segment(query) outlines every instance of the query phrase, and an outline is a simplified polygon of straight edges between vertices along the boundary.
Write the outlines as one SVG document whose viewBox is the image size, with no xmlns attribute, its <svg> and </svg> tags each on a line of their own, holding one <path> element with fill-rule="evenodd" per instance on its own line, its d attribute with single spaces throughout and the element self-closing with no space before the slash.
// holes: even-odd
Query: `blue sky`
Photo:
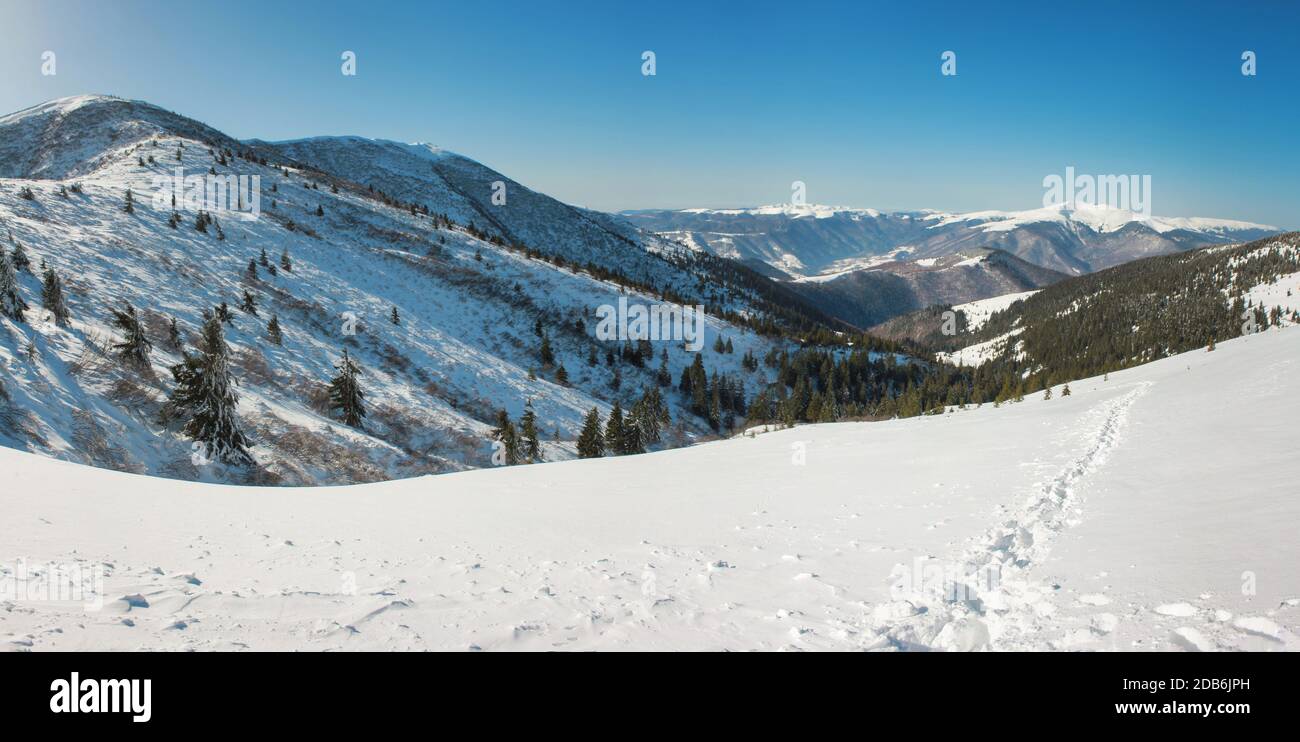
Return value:
<svg viewBox="0 0 1300 742">
<path fill-rule="evenodd" d="M 1091 174 L 1151 174 L 1153 212 L 1159 215 L 1226 217 L 1300 228 L 1300 2 L 883 3 L 751 2 L 332 2 L 5 2 L 0 8 L 0 110 L 8 112 L 56 97 L 93 92 L 143 99 L 198 119 L 237 137 L 275 139 L 343 133 L 437 144 L 482 161 L 521 182 L 569 202 L 604 209 L 754 205 L 789 201 L 791 181 L 804 181 L 811 202 L 882 208 L 1022 209 L 1041 205 L 1043 177 L 1070 167 Z M 339 73 L 344 49 L 359 56 L 355 78 Z M 940 75 L 941 52 L 957 53 L 957 76 Z M 1258 75 L 1241 75 L 1242 51 L 1257 52 Z M 41 76 L 41 53 L 57 53 L 57 75 Z M 657 76 L 641 76 L 642 51 L 657 55 Z"/>
</svg>

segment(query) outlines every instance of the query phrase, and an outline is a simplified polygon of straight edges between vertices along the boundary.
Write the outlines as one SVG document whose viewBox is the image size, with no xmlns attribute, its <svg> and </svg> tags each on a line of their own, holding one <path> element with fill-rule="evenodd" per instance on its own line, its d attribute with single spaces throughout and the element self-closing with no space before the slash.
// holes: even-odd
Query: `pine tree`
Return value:
<svg viewBox="0 0 1300 742">
<path fill-rule="evenodd" d="M 129 214 L 134 214 L 134 200 L 132 192 L 128 187 L 125 194 L 125 200 L 124 211 Z"/>
<path fill-rule="evenodd" d="M 12 254 L 12 262 L 16 272 L 26 271 L 30 272 L 30 259 L 23 245 L 15 242 Z"/>
<path fill-rule="evenodd" d="M 42 306 L 52 314 L 57 325 L 66 327 L 70 319 L 70 313 L 66 305 L 61 281 L 53 269 L 46 269 L 43 279 L 42 292 Z"/>
<path fill-rule="evenodd" d="M 624 434 L 624 424 L 622 411 L 619 403 L 616 399 L 613 406 L 605 427 L 604 439 L 607 450 L 616 455 L 621 455 L 628 452 L 623 450 Z"/>
<path fill-rule="evenodd" d="M 1070 396 L 1071 391 L 1069 386 L 1067 382 L 1063 387 L 1061 394 L 1061 397 Z"/>
<path fill-rule="evenodd" d="M 286 248 L 282 253 L 280 260 L 280 268 L 286 272 L 292 272 L 292 262 Z"/>
<path fill-rule="evenodd" d="M 577 440 L 577 450 L 579 458 L 596 458 L 604 456 L 605 444 L 601 429 L 601 421 L 598 409 L 594 406 L 584 418 L 583 427 Z"/>
<path fill-rule="evenodd" d="M 522 438 L 523 454 L 530 463 L 541 462 L 542 458 L 536 423 L 536 416 L 529 399 L 526 403 L 524 412 L 520 420 L 520 431 Z"/>
<path fill-rule="evenodd" d="M 256 261 L 250 258 L 246 271 L 246 277 L 251 280 L 255 280 L 258 279 L 258 274 Z"/>
<path fill-rule="evenodd" d="M 569 380 L 567 371 L 562 364 L 556 368 L 555 377 L 556 383 L 562 386 L 568 386 Z"/>
<path fill-rule="evenodd" d="M 555 361 L 555 357 L 551 348 L 548 337 L 543 333 L 541 336 L 541 342 L 539 354 L 542 363 L 544 367 L 548 368 L 554 365 Z"/>
<path fill-rule="evenodd" d="M 233 324 L 233 316 L 226 302 L 223 302 L 216 306 L 214 315 L 218 320 L 228 324 Z"/>
<path fill-rule="evenodd" d="M 1045 400 L 1050 400 L 1052 397 L 1052 390 L 1049 385 L 1045 390 L 1043 398 Z"/>
<path fill-rule="evenodd" d="M 253 460 L 247 449 L 251 443 L 241 430 L 237 419 L 237 398 L 234 392 L 229 367 L 229 354 L 220 320 L 212 315 L 205 323 L 202 331 L 203 345 L 198 355 L 185 354 L 182 362 L 171 367 L 171 372 L 177 384 L 163 410 L 164 419 L 185 415 L 190 416 L 183 429 L 187 436 L 203 445 L 206 456 L 235 464 L 252 464 Z"/>
<path fill-rule="evenodd" d="M 265 268 L 270 268 L 271 266 L 265 249 L 264 247 L 260 249 L 260 255 L 258 260 L 259 265 Z"/>
<path fill-rule="evenodd" d="M 324 217 L 324 213 L 323 206 L 319 205 L 318 205 L 316 212 L 316 216 L 320 217 Z"/>
<path fill-rule="evenodd" d="M 149 364 L 149 355 L 152 347 L 150 341 L 146 337 L 144 331 L 133 306 L 129 303 L 125 303 L 124 310 L 110 310 L 113 316 L 110 324 L 124 332 L 124 340 L 113 345 L 123 363 L 146 369 Z"/>
<path fill-rule="evenodd" d="M 255 317 L 259 315 L 257 310 L 256 301 L 254 297 L 248 290 L 244 290 L 242 300 L 239 309 L 243 312 Z"/>
<path fill-rule="evenodd" d="M 660 387 L 667 387 L 671 385 L 672 381 L 671 371 L 669 370 L 667 348 L 661 350 L 661 357 L 660 366 L 655 379 Z"/>
<path fill-rule="evenodd" d="M 504 455 L 504 464 L 510 466 L 520 464 L 520 442 L 518 434 L 507 412 L 503 409 L 498 411 L 496 425 L 492 432 L 492 438 L 501 444 L 501 450 Z"/>
<path fill-rule="evenodd" d="M 267 327 L 267 334 L 269 341 L 278 346 L 283 345 L 283 340 L 282 331 L 278 319 L 278 315 L 273 315 Z"/>
<path fill-rule="evenodd" d="M 362 420 L 366 414 L 363 403 L 364 395 L 356 378 L 361 372 L 360 367 L 351 359 L 347 349 L 344 349 L 342 359 L 336 367 L 338 374 L 331 382 L 329 388 L 331 409 L 340 412 L 346 425 L 356 428 L 362 428 Z"/>
<path fill-rule="evenodd" d="M 28 306 L 20 296 L 16 275 L 9 257 L 0 249 L 0 313 L 18 322 L 24 321 L 24 313 Z"/>
</svg>

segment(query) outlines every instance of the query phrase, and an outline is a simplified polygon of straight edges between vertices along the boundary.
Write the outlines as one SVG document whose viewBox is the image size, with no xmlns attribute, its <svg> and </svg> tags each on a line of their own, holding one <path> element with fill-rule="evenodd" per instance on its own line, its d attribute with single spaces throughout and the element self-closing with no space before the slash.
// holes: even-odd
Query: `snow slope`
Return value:
<svg viewBox="0 0 1300 742">
<path fill-rule="evenodd" d="M 531 400 L 550 459 L 571 457 L 582 415 L 594 406 L 605 416 L 617 398 L 626 410 L 652 380 L 665 351 L 674 382 L 694 357 L 680 342 L 656 342 L 644 368 L 618 362 L 622 384 L 616 392 L 605 353 L 619 351 L 619 343 L 595 338 L 597 307 L 658 302 L 659 296 L 599 279 L 570 262 L 561 266 L 476 237 L 462 227 L 474 220 L 487 231 L 480 204 L 444 183 L 464 184 L 467 170 L 504 178 L 462 157 L 420 146 L 332 137 L 284 145 L 296 154 L 319 154 L 355 180 L 229 156 L 220 162 L 209 141 L 241 151 L 242 144 L 198 123 L 144 103 L 97 95 L 55 101 L 0 118 L 0 248 L 9 253 L 17 242 L 30 254 L 31 270 L 20 273 L 21 293 L 32 308 L 23 324 L 0 316 L 0 444 L 124 471 L 207 481 L 248 481 L 246 473 L 192 465 L 190 440 L 156 424 L 156 412 L 172 387 L 168 369 L 181 355 L 166 344 L 166 319 L 176 317 L 189 349 L 207 309 L 224 300 L 234 309 L 247 289 L 260 306 L 257 318 L 240 312 L 226 332 L 233 352 L 240 416 L 253 439 L 263 484 L 343 484 L 484 466 L 490 462 L 492 420 L 502 407 L 516 420 Z M 628 273 L 687 297 L 708 295 L 737 310 L 760 314 L 742 293 L 729 291 L 690 266 L 673 263 L 596 225 L 579 211 L 519 186 L 496 214 L 500 225 L 527 224 L 542 241 L 528 246 Z M 171 176 L 178 167 L 186 174 L 249 175 L 261 178 L 261 215 L 247 221 L 219 212 L 222 233 L 195 229 L 196 212 L 181 209 L 178 228 L 169 228 L 170 203 L 152 204 L 155 178 Z M 320 405 L 322 391 L 344 347 L 361 363 L 370 414 L 362 432 L 339 424 Z M 130 374 L 113 361 L 109 347 L 121 334 L 108 326 L 109 310 L 130 301 L 141 313 L 154 349 L 149 374 Z M 750 395 L 767 382 L 767 369 L 744 373 L 740 360 L 748 350 L 762 357 L 775 343 L 710 316 L 705 325 L 705 349 L 721 333 L 733 341 L 735 354 L 707 353 L 708 370 L 742 375 Z M 42 262 L 62 275 L 72 314 L 71 327 L 57 327 L 39 304 Z M 409 192 L 436 213 L 466 218 L 454 226 L 380 202 L 366 189 L 371 184 Z M 667 444 L 685 444 L 709 429 L 669 392 L 674 425 Z M 534 324 L 540 322 L 569 378 L 567 386 L 540 362 Z M 249 279 L 245 269 L 264 249 L 275 266 L 283 250 L 291 256 L 294 269 Z M 274 314 L 284 328 L 284 346 L 270 344 L 264 328 Z M 429 172 L 430 163 L 447 165 L 461 180 Z M 128 188 L 135 197 L 134 214 L 122 208 Z M 402 324 L 388 321 L 394 307 Z"/>
<path fill-rule="evenodd" d="M 1004 310 L 1016 302 L 1034 295 L 1038 290 L 1012 293 L 952 306 L 953 311 L 962 312 L 966 317 L 968 331 L 974 332 L 983 326 L 994 313 Z"/>
<path fill-rule="evenodd" d="M 8 649 L 365 649 L 526 650 L 589 649 L 812 650 L 847 649 L 1300 650 L 1300 501 L 1296 497 L 1300 402 L 1300 330 L 1284 327 L 1069 386 L 1073 394 L 896 421 L 808 426 L 636 457 L 561 462 L 337 488 L 273 490 L 177 482 L 106 471 L 0 448 L 7 482 L 0 499 L 6 534 L 0 553 L 10 579 L 20 558 L 29 565 L 77 560 L 109 563 L 103 609 L 86 613 L 79 604 L 6 600 L 0 613 L 0 639 Z"/>
</svg>

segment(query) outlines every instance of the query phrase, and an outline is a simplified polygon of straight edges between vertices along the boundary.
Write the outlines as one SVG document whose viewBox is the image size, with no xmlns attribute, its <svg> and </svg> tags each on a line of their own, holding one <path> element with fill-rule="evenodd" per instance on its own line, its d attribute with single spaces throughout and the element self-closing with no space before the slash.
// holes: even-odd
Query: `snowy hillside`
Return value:
<svg viewBox="0 0 1300 742">
<path fill-rule="evenodd" d="M 672 386 L 695 357 L 681 340 L 654 342 L 646 357 L 628 359 L 629 344 L 595 337 L 597 309 L 603 305 L 661 303 L 663 295 L 763 318 L 762 300 L 695 265 L 661 258 L 650 246 L 623 240 L 580 212 L 519 187 L 500 210 L 505 232 L 482 221 L 476 198 L 461 196 L 469 176 L 401 179 L 401 168 L 450 162 L 465 172 L 471 161 L 421 148 L 332 138 L 325 141 L 344 172 L 351 166 L 343 155 L 354 143 L 368 166 L 349 179 L 285 164 L 265 145 L 250 151 L 218 132 L 144 103 L 90 96 L 58 101 L 0 118 L 0 250 L 9 256 L 21 246 L 31 264 L 18 272 L 18 294 L 30 308 L 22 321 L 0 315 L 0 445 L 115 469 L 187 479 L 294 484 L 333 484 L 369 481 L 488 465 L 493 449 L 489 434 L 500 408 L 517 420 L 529 402 L 536 413 L 546 460 L 570 458 L 583 415 L 594 406 L 605 416 L 616 400 L 626 409 L 653 387 L 665 356 Z M 225 301 L 233 314 L 226 328 L 242 420 L 260 466 L 253 473 L 194 463 L 189 440 L 156 420 L 172 384 L 169 371 L 197 341 L 204 313 Z M 220 213 L 203 226 L 197 211 L 154 201 L 155 182 L 178 169 L 189 175 L 258 176 L 261 184 L 259 218 Z M 706 367 L 753 392 L 768 381 L 768 369 L 744 369 L 741 358 L 784 344 L 710 315 L 701 342 Z M 345 348 L 360 363 L 369 414 L 362 429 L 343 425 L 329 411 L 325 389 Z M 108 321 L 127 301 L 137 309 L 152 350 L 147 370 L 127 369 L 113 356 L 123 334 Z M 714 432 L 670 387 L 663 393 L 672 418 L 662 446 L 682 445 Z M 61 327 L 40 303 L 45 268 L 61 276 L 72 320 Z M 282 345 L 268 337 L 272 316 L 284 328 Z M 719 336 L 732 341 L 729 353 L 711 350 Z M 176 319 L 180 345 L 168 342 L 170 320 Z M 240 309 L 247 291 L 257 312 Z M 381 147 L 392 156 L 377 158 L 369 147 Z M 282 147 L 302 155 L 307 143 Z M 555 359 L 544 357 L 542 335 Z"/>
<path fill-rule="evenodd" d="M 0 641 L 11 650 L 142 649 L 542 650 L 573 649 L 825 650 L 831 649 L 1300 650 L 1300 564 L 1297 433 L 1300 405 L 1300 330 L 1287 326 L 1071 385 L 1073 394 L 888 422 L 806 426 L 650 455 L 488 470 L 343 488 L 267 490 L 172 482 L 91 468 L 0 448 L 0 463 L 9 477 L 0 502 L 8 533 L 0 555 L 5 583 L 37 591 L 51 564 L 107 565 L 99 611 L 75 602 L 0 601 Z"/>
</svg>

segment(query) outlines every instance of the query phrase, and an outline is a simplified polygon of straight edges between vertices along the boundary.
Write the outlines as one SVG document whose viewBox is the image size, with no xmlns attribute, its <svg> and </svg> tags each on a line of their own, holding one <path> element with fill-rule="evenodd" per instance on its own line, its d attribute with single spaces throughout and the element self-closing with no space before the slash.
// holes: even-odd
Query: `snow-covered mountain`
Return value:
<svg viewBox="0 0 1300 742">
<path fill-rule="evenodd" d="M 931 306 L 962 303 L 1041 288 L 1067 278 L 1064 274 L 1032 264 L 1000 250 L 968 248 L 949 255 L 911 260 L 885 260 L 788 282 L 794 291 L 825 312 L 860 327 L 867 328 L 896 316 Z M 900 250 L 894 254 L 907 254 Z"/>
<path fill-rule="evenodd" d="M 1072 395 L 960 410 L 897 421 L 805 426 L 646 455 L 469 472 L 341 488 L 275 490 L 173 482 L 101 470 L 0 448 L 6 561 L 0 581 L 24 577 L 28 592 L 76 564 L 87 588 L 73 600 L 11 601 L 0 614 L 0 650 L 879 650 L 1300 651 L 1300 508 L 1296 426 L 1300 415 L 1300 329 L 1284 327 L 1122 371 L 1071 383 Z"/>
<path fill-rule="evenodd" d="M 239 142 L 205 125 L 142 102 L 100 96 L 56 100 L 0 119 L 0 246 L 8 256 L 21 246 L 31 264 L 17 272 L 17 293 L 30 307 L 23 321 L 0 316 L 0 444 L 97 466 L 189 479 L 295 484 L 369 481 L 488 465 L 493 451 L 490 431 L 500 408 L 517 420 L 529 402 L 537 415 L 546 460 L 570 458 L 583 414 L 595 406 L 606 416 L 615 400 L 625 409 L 658 383 L 663 357 L 673 384 L 696 355 L 681 341 L 654 342 L 647 358 L 625 343 L 595 337 L 597 307 L 668 301 L 709 306 L 702 342 L 706 367 L 754 393 L 770 371 L 743 367 L 745 353 L 764 354 L 785 342 L 756 334 L 746 323 L 790 315 L 796 296 L 775 304 L 736 271 L 716 273 L 717 258 L 684 253 L 621 220 L 565 206 L 463 157 L 424 147 L 346 137 L 276 144 Z M 168 369 L 196 344 L 204 313 L 224 301 L 234 314 L 227 327 L 241 418 L 260 466 L 248 473 L 195 461 L 189 440 L 157 420 L 172 383 Z M 155 204 L 156 183 L 181 168 L 186 176 L 259 176 L 261 214 L 254 220 L 219 211 L 207 222 L 164 193 Z M 325 388 L 344 349 L 360 362 L 368 416 L 363 429 L 346 426 L 329 414 Z M 124 337 L 109 313 L 132 304 L 153 347 L 148 368 L 137 372 L 118 363 L 113 345 Z M 670 388 L 663 389 L 672 420 L 662 445 L 680 445 L 713 432 Z M 41 305 L 43 268 L 60 275 L 72 319 L 63 327 Z M 505 180 L 507 203 L 495 207 L 489 200 L 495 180 Z M 273 315 L 283 329 L 283 345 L 267 337 Z M 719 336 L 731 341 L 732 352 L 711 351 Z M 175 319 L 181 343 L 170 343 L 169 323 Z M 257 312 L 238 310 L 248 294 Z M 554 361 L 542 352 L 543 335 Z"/>
<path fill-rule="evenodd" d="M 928 210 L 892 212 L 842 207 L 781 205 L 747 209 L 641 210 L 623 214 L 633 223 L 690 247 L 749 262 L 761 263 L 794 277 L 809 277 L 844 271 L 903 250 L 912 258 L 942 257 L 969 248 L 998 248 L 1039 266 L 1069 274 L 1087 273 L 1142 257 L 1177 252 L 1205 245 L 1248 241 L 1281 231 L 1273 226 L 1221 219 L 1152 217 L 1148 219 L 1127 210 L 1081 204 L 1072 209 L 1063 206 L 1015 212 L 988 211 L 959 214 Z"/>
</svg>

